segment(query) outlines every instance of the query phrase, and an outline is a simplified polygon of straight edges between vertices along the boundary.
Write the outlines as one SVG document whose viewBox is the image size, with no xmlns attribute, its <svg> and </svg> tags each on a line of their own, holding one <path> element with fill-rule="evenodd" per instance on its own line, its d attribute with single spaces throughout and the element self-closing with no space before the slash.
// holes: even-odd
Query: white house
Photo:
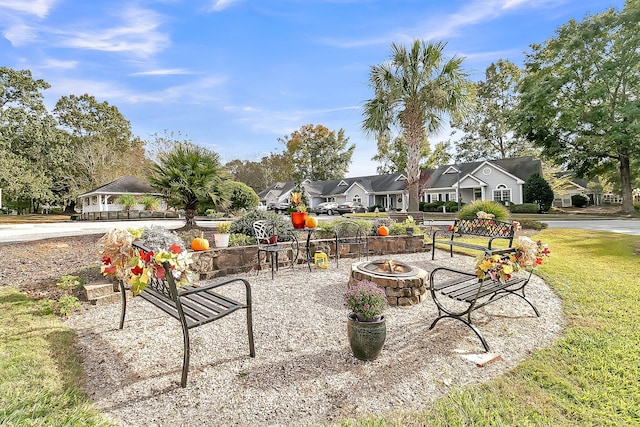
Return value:
<svg viewBox="0 0 640 427">
<path fill-rule="evenodd" d="M 133 176 L 125 176 L 116 180 L 78 196 L 79 204 L 82 210 L 82 214 L 101 212 L 111 212 L 122 211 L 123 207 L 117 203 L 118 197 L 122 195 L 131 195 L 139 197 L 150 195 L 157 197 L 160 203 L 160 210 L 166 210 L 166 203 L 160 194 L 146 181 L 140 178 Z M 132 208 L 135 210 L 141 210 L 145 206 L 139 205 Z"/>
</svg>

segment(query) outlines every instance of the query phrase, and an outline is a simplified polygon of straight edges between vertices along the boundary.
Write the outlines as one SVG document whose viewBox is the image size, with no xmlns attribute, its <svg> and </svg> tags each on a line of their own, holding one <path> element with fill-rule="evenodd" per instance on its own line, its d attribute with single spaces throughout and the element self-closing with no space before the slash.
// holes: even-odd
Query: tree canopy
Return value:
<svg viewBox="0 0 640 427">
<path fill-rule="evenodd" d="M 366 133 L 374 135 L 378 141 L 383 140 L 392 141 L 392 129 L 400 129 L 407 146 L 407 180 L 409 187 L 409 210 L 418 210 L 421 154 L 423 141 L 431 134 L 439 130 L 446 115 L 456 116 L 465 110 L 469 100 L 471 86 L 466 74 L 462 69 L 462 59 L 457 57 L 446 60 L 443 55 L 445 43 L 427 43 L 416 39 L 409 48 L 394 43 L 391 48 L 392 52 L 389 60 L 370 68 L 369 84 L 375 96 L 365 102 L 363 128 Z"/>
<path fill-rule="evenodd" d="M 218 154 L 214 152 L 187 142 L 180 142 L 175 144 L 171 151 L 160 153 L 158 157 L 158 162 L 153 164 L 148 170 L 149 183 L 164 194 L 170 206 L 181 206 L 185 211 L 186 227 L 196 226 L 195 215 L 199 206 L 209 204 L 214 206 L 229 201 L 228 192 L 229 188 L 227 184 L 230 179 L 229 175 L 220 163 Z"/>
<path fill-rule="evenodd" d="M 581 177 L 590 177 L 599 172 L 618 170 L 623 199 L 622 212 L 632 212 L 632 199 L 631 184 L 638 171 L 632 171 L 630 165 L 640 157 L 640 99 L 640 32 L 637 27 L 640 20 L 640 0 L 628 0 L 622 12 L 610 9 L 586 18 L 581 22 L 572 20 L 558 29 L 555 36 L 540 44 L 532 45 L 532 52 L 527 54 L 526 75 L 519 88 L 521 97 L 515 121 L 518 133 L 544 149 L 542 155 L 574 171 Z"/>
<path fill-rule="evenodd" d="M 451 127 L 459 129 L 463 132 L 463 136 L 456 142 L 457 162 L 463 162 L 502 159 L 530 155 L 534 154 L 532 144 L 524 138 L 515 135 L 513 126 L 510 122 L 518 103 L 518 97 L 517 86 L 522 78 L 522 71 L 514 64 L 508 60 L 499 59 L 496 63 L 489 64 L 485 72 L 485 80 L 474 83 L 475 93 L 474 101 L 466 116 L 454 118 Z"/>
<path fill-rule="evenodd" d="M 279 139 L 286 147 L 285 154 L 292 164 L 294 180 L 301 181 L 305 179 L 316 180 L 325 180 L 343 178 L 347 172 L 355 148 L 354 144 L 348 145 L 348 139 L 344 134 L 344 130 L 340 129 L 337 133 L 321 125 L 308 124 L 293 132 L 289 135 Z"/>
</svg>

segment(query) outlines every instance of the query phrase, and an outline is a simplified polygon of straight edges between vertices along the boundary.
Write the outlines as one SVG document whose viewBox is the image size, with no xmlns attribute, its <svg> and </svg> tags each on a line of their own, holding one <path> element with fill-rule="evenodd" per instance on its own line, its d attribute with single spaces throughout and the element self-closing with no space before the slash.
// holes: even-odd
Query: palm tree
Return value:
<svg viewBox="0 0 640 427">
<path fill-rule="evenodd" d="M 365 102 L 363 128 L 366 133 L 375 135 L 378 139 L 391 140 L 391 127 L 399 127 L 407 145 L 407 180 L 409 187 L 409 211 L 418 211 L 418 195 L 420 176 L 420 165 L 422 142 L 426 137 L 440 129 L 444 114 L 452 116 L 463 114 L 471 98 L 472 86 L 467 74 L 461 70 L 462 58 L 455 57 L 445 62 L 443 55 L 444 43 L 440 42 L 427 44 L 423 41 L 415 40 L 410 50 L 400 45 L 392 44 L 392 53 L 389 60 L 379 65 L 371 67 L 370 76 L 370 86 L 374 91 L 374 98 Z"/>
<path fill-rule="evenodd" d="M 226 201 L 225 183 L 231 178 L 220 163 L 218 154 L 188 142 L 179 142 L 171 150 L 158 155 L 158 162 L 153 164 L 149 170 L 149 180 L 151 185 L 163 193 L 168 199 L 168 203 L 172 206 L 181 206 L 185 209 L 186 227 L 196 226 L 195 217 L 198 205 L 202 203 L 220 204 Z"/>
</svg>

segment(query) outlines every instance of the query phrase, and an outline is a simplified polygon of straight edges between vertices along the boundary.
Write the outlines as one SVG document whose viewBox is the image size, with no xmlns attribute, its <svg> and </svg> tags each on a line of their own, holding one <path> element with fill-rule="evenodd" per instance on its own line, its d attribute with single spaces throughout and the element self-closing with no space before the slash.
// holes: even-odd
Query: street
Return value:
<svg viewBox="0 0 640 427">
<path fill-rule="evenodd" d="M 79 221 L 52 223 L 6 224 L 0 224 L 0 243 L 38 240 L 48 238 L 105 233 L 110 230 L 116 228 L 120 229 L 133 228 L 155 225 L 161 225 L 167 228 L 174 229 L 179 228 L 185 224 L 183 219 L 173 219 L 167 220 L 124 221 Z M 541 221 L 547 223 L 550 228 L 563 228 L 580 229 L 636 235 L 640 235 L 640 219 L 595 219 L 591 218 L 579 220 L 561 220 L 553 219 Z M 214 226 L 214 221 L 197 221 L 198 225 L 203 227 Z M 452 221 L 434 221 L 434 225 L 449 225 Z M 322 216 L 321 220 L 335 218 Z"/>
</svg>

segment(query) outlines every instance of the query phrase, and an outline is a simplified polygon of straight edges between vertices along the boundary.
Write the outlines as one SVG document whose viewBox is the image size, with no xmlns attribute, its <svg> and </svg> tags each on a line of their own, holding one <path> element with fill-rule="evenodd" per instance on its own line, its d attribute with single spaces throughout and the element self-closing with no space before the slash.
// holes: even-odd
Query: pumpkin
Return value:
<svg viewBox="0 0 640 427">
<path fill-rule="evenodd" d="M 210 245 L 208 240 L 202 237 L 198 237 L 198 238 L 193 239 L 191 243 L 191 248 L 195 251 L 203 251 L 208 250 Z"/>
<path fill-rule="evenodd" d="M 305 220 L 305 226 L 308 228 L 316 228 L 318 225 L 318 220 L 316 217 L 312 216 L 307 216 L 307 217 Z"/>
<path fill-rule="evenodd" d="M 389 234 L 389 228 L 386 226 L 383 225 L 379 227 L 377 231 L 378 235 L 383 236 L 388 236 Z"/>
</svg>

